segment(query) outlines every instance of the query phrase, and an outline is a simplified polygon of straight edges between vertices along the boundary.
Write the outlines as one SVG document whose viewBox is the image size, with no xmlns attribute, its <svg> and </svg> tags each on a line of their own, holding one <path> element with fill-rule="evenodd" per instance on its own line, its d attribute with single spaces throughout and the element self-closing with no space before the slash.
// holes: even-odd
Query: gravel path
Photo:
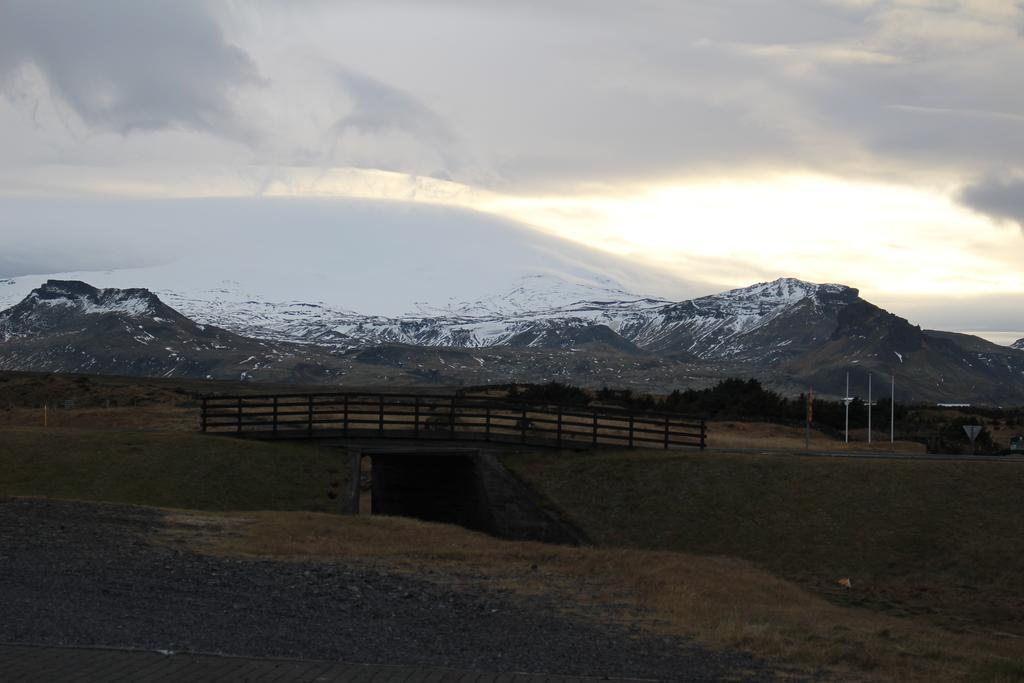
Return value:
<svg viewBox="0 0 1024 683">
<path fill-rule="evenodd" d="M 147 508 L 62 501 L 0 498 L 0 642 L 115 647 L 334 660 L 370 664 L 425 664 L 471 670 L 539 672 L 564 675 L 633 677 L 691 681 L 772 679 L 772 667 L 742 654 L 709 650 L 684 639 L 642 635 L 614 625 L 598 626 L 559 614 L 548 599 L 528 599 L 485 589 L 449 589 L 428 580 L 338 563 L 298 563 L 217 558 L 186 552 L 146 541 L 164 526 L 161 512 Z"/>
</svg>

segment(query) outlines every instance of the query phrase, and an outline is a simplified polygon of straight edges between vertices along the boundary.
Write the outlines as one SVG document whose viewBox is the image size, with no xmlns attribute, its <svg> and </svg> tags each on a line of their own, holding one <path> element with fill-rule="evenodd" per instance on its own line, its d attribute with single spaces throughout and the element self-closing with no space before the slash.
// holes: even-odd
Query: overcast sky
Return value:
<svg viewBox="0 0 1024 683">
<path fill-rule="evenodd" d="M 531 0 L 340 1 L 298 0 L 0 0 L 0 193 L 10 199 L 307 196 L 358 197 L 445 204 L 492 213 L 705 283 L 707 292 L 785 275 L 857 286 L 871 299 L 961 328 L 1024 329 L 1024 36 L 1024 3 L 1014 0 Z M 123 251 L 49 248 L 56 235 L 79 230 L 66 216 L 43 236 L 1 234 L 0 275 L 143 264 L 146 238 L 135 235 Z M 136 227 L 91 225 L 97 244 Z"/>
</svg>

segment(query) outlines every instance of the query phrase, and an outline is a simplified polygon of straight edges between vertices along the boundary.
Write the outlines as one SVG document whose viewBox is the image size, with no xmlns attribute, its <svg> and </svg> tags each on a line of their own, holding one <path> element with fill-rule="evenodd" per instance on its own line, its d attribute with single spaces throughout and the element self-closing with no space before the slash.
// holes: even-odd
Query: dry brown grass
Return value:
<svg viewBox="0 0 1024 683">
<path fill-rule="evenodd" d="M 42 408 L 16 408 L 12 410 L 0 410 L 0 428 L 41 427 L 45 424 L 50 429 L 89 429 L 139 431 L 197 431 L 199 427 L 198 411 L 194 408 L 186 408 L 169 405 L 155 405 L 102 408 L 66 409 L 59 408 L 47 409 L 45 416 Z"/>
<path fill-rule="evenodd" d="M 573 604 L 626 605 L 620 616 L 657 632 L 694 636 L 711 645 L 737 648 L 809 669 L 825 668 L 831 677 L 900 681 L 975 680 L 1022 680 L 1017 674 L 1024 651 L 1021 639 L 958 635 L 930 625 L 830 603 L 792 583 L 777 578 L 742 560 L 653 551 L 576 548 L 503 541 L 455 527 L 398 518 L 344 517 L 300 512 L 211 515 L 177 514 L 170 540 L 208 553 L 296 560 L 356 561 L 384 565 L 395 571 L 442 570 L 445 579 L 497 586 L 521 593 L 553 592 Z M 586 617 L 586 608 L 576 614 Z"/>
<path fill-rule="evenodd" d="M 760 422 L 718 421 L 708 423 L 708 448 L 790 449 L 797 451 L 805 449 L 805 432 L 803 428 Z M 913 442 L 897 441 L 891 445 L 888 434 L 873 432 L 873 443 L 867 444 L 867 430 L 851 430 L 851 440 L 848 444 L 812 429 L 809 444 L 811 450 L 892 452 L 903 453 L 926 453 L 925 445 Z"/>
</svg>

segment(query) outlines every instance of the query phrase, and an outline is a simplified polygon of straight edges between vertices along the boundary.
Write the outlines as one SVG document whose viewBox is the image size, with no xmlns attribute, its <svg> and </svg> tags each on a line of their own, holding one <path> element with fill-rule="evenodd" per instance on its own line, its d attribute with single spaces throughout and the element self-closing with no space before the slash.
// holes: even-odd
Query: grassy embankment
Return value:
<svg viewBox="0 0 1024 683">
<path fill-rule="evenodd" d="M 36 496 L 112 502 L 198 510 L 302 510 L 337 511 L 347 489 L 348 464 L 339 450 L 299 444 L 268 444 L 179 432 L 145 432 L 41 428 L 8 428 L 0 431 L 0 496 Z"/>
<path fill-rule="evenodd" d="M 958 630 L 1009 631 L 1024 637 L 1024 515 L 1020 514 L 1024 493 L 1024 467 L 1014 463 L 850 460 L 764 455 L 634 452 L 553 456 L 542 454 L 510 456 L 505 463 L 550 499 L 601 545 L 729 556 L 745 559 L 774 573 L 799 582 L 841 604 L 869 607 L 897 615 L 917 615 Z M 851 590 L 836 585 L 840 578 L 851 578 Z"/>
<path fill-rule="evenodd" d="M 510 456 L 505 463 L 545 495 L 602 546 L 737 558 L 794 583 L 837 606 L 857 609 L 853 614 L 899 618 L 922 628 L 938 628 L 934 633 L 958 634 L 970 645 L 976 651 L 994 648 L 1010 659 L 1002 661 L 1004 680 L 1024 680 L 1024 589 L 1019 578 L 1024 574 L 1024 468 L 1016 463 L 842 460 L 785 456 L 621 452 L 551 457 L 543 454 Z M 947 659 L 949 655 L 923 647 L 906 650 L 916 656 Z M 864 642 L 864 653 L 877 652 L 876 643 Z M 850 579 L 851 588 L 838 585 L 839 579 Z M 870 623 L 866 616 L 851 621 Z"/>
</svg>

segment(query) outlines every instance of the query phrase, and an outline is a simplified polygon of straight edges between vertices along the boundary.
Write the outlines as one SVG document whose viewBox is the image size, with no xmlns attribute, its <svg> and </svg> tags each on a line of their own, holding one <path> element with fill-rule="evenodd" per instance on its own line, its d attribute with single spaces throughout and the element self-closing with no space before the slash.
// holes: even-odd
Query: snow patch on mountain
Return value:
<svg viewBox="0 0 1024 683">
<path fill-rule="evenodd" d="M 1011 348 L 1024 351 L 1024 338 L 1022 338 L 1012 344 Z"/>
<path fill-rule="evenodd" d="M 155 314 L 153 303 L 150 297 L 120 290 L 100 290 L 99 295 L 94 297 L 86 296 L 79 296 L 72 293 L 63 293 L 52 298 L 42 296 L 35 294 L 30 295 L 34 301 L 43 306 L 68 308 L 85 315 L 120 314 L 133 317 L 151 316 Z"/>
</svg>

